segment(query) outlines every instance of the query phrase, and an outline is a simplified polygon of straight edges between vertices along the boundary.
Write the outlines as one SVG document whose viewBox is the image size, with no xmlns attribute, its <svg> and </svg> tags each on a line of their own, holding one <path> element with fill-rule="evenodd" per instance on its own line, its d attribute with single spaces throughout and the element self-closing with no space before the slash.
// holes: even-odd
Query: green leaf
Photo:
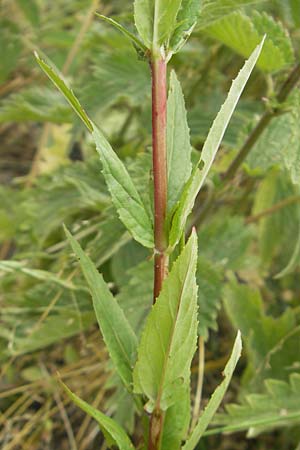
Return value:
<svg viewBox="0 0 300 450">
<path fill-rule="evenodd" d="M 66 235 L 74 252 L 80 263 L 85 278 L 89 286 L 92 295 L 94 307 L 98 323 L 108 350 L 121 379 L 129 390 L 131 388 L 132 378 L 132 368 L 135 358 L 137 344 L 136 337 L 126 318 L 124 313 L 111 293 L 101 274 L 97 270 L 90 258 L 84 253 L 80 246 L 65 227 Z"/>
<path fill-rule="evenodd" d="M 1 57 L 0 74 L 0 82 L 1 84 L 5 82 L 11 73 L 16 67 L 19 61 L 22 48 L 21 33 L 18 27 L 12 22 L 4 18 L 0 20 L 0 26 L 1 30 L 0 39 L 0 48 L 5 49 L 2 53 Z"/>
<path fill-rule="evenodd" d="M 139 34 L 143 41 L 146 46 L 150 49 L 152 46 L 153 37 L 154 15 L 154 0 L 134 0 L 134 12 L 135 24 Z"/>
<path fill-rule="evenodd" d="M 221 271 L 210 263 L 208 259 L 202 257 L 198 259 L 197 273 L 198 295 L 198 304 L 199 308 L 198 313 L 198 334 L 206 340 L 208 339 L 209 329 L 217 330 L 217 323 L 216 319 L 220 305 L 222 293 L 222 280 Z M 199 247 L 202 249 L 201 244 Z"/>
<path fill-rule="evenodd" d="M 135 21 L 137 29 L 146 46 L 158 50 L 164 44 L 166 48 L 168 46 L 168 42 L 176 26 L 176 18 L 180 8 L 182 0 L 135 0 L 134 6 L 135 8 Z"/>
<path fill-rule="evenodd" d="M 134 447 L 126 433 L 120 426 L 118 423 L 93 407 L 73 393 L 65 384 L 60 381 L 61 384 L 65 391 L 73 402 L 86 413 L 97 421 L 104 435 L 109 446 L 117 446 L 121 450 L 134 450 Z"/>
<path fill-rule="evenodd" d="M 35 57 L 38 63 L 43 70 L 49 78 L 64 96 L 71 106 L 81 119 L 91 133 L 93 131 L 93 127 L 91 122 L 86 113 L 83 109 L 81 105 L 71 89 L 69 88 L 64 80 L 62 75 L 57 72 L 54 68 L 40 58 L 37 52 L 35 52 Z"/>
<path fill-rule="evenodd" d="M 60 94 L 60 93 L 53 89 L 35 87 L 33 88 L 28 88 L 12 94 L 3 99 L 0 104 L 0 122 L 26 122 L 31 121 L 59 123 L 71 123 L 73 118 L 72 112 Z"/>
<path fill-rule="evenodd" d="M 178 391 L 189 383 L 190 373 L 190 364 L 196 348 L 197 330 L 197 289 L 195 275 L 197 259 L 197 235 L 193 233 L 182 253 L 175 262 L 169 275 L 165 281 L 161 292 L 147 319 L 138 350 L 138 359 L 133 373 L 134 383 L 134 393 L 144 394 L 149 400 L 146 407 L 148 412 L 152 412 L 154 408 L 165 410 L 176 402 Z"/>
<path fill-rule="evenodd" d="M 249 382 L 257 389 L 262 378 L 261 372 L 265 365 L 269 371 L 272 367 L 268 354 L 275 354 L 274 350 L 278 345 L 282 347 L 282 340 L 286 338 L 295 326 L 295 318 L 293 313 L 289 308 L 279 317 L 275 318 L 265 313 L 263 301 L 258 290 L 249 287 L 233 281 L 226 286 L 224 293 L 224 303 L 226 311 L 235 328 L 240 329 L 245 340 L 246 344 L 249 362 L 248 371 Z M 269 372 L 267 376 L 278 376 L 278 374 Z M 282 371 L 288 373 L 286 368 L 282 367 Z M 282 358 L 282 365 L 284 366 Z"/>
<path fill-rule="evenodd" d="M 176 401 L 166 412 L 165 416 L 163 433 L 162 442 L 162 450 L 180 450 L 182 442 L 187 436 L 190 420 L 191 413 L 190 396 L 190 386 L 183 386 L 177 393 Z"/>
<path fill-rule="evenodd" d="M 245 6 L 247 6 L 265 1 L 266 0 L 203 0 L 200 14 L 199 23 L 199 28 L 205 28 L 212 23 L 220 19 L 221 19 L 235 11 L 240 9 Z"/>
<path fill-rule="evenodd" d="M 110 145 L 98 128 L 93 124 L 94 129 L 92 134 L 103 166 L 103 173 L 114 204 L 118 212 L 120 219 L 128 229 L 136 240 L 146 247 L 153 248 L 154 244 L 153 235 L 153 229 L 152 222 L 147 212 L 144 204 L 133 182 L 124 165 L 117 155 L 112 149 Z"/>
<path fill-rule="evenodd" d="M 242 347 L 241 336 L 239 331 L 234 344 L 231 356 L 224 370 L 224 379 L 220 385 L 216 389 L 210 399 L 208 404 L 201 415 L 198 422 L 187 441 L 181 450 L 193 450 L 196 446 L 203 435 L 220 405 L 228 388 L 230 382 L 234 371 L 238 361 L 241 355 Z"/>
<path fill-rule="evenodd" d="M 96 13 L 96 16 L 103 20 L 112 25 L 121 32 L 134 43 L 136 47 L 142 51 L 144 53 L 148 52 L 147 51 L 147 47 L 132 33 L 123 26 L 113 19 L 105 16 L 98 13 Z"/>
<path fill-rule="evenodd" d="M 267 38 L 260 56 L 257 62 L 257 66 L 266 72 L 272 72 L 277 71 L 289 65 L 293 64 L 294 60 L 293 46 L 287 32 L 283 27 L 280 22 L 276 22 L 273 18 L 265 13 L 254 13 L 251 18 L 240 12 L 236 12 L 225 17 L 204 29 L 205 34 L 217 39 L 243 56 L 246 57 L 251 53 L 251 49 L 261 41 L 262 37 L 266 34 Z"/>
<path fill-rule="evenodd" d="M 264 40 L 258 45 L 244 65 L 237 77 L 233 82 L 226 100 L 219 112 L 211 128 L 203 148 L 199 162 L 197 166 L 204 165 L 201 169 L 195 168 L 183 191 L 178 207 L 173 216 L 172 221 L 169 239 L 169 245 L 171 249 L 179 242 L 183 228 L 195 202 L 196 197 L 204 182 L 210 169 L 220 145 L 228 125 L 238 101 L 253 70 L 262 49 Z"/>
<path fill-rule="evenodd" d="M 174 71 L 171 72 L 167 112 L 167 142 L 168 178 L 168 209 L 170 212 L 177 202 L 184 186 L 191 173 L 191 149 L 189 129 L 187 121 L 185 105 L 184 99 L 180 84 Z"/>
<path fill-rule="evenodd" d="M 117 296 L 117 300 L 124 311 L 132 327 L 138 336 L 141 334 L 142 326 L 143 326 L 147 315 L 151 307 L 153 299 L 153 261 L 144 261 L 127 271 L 130 278 L 127 284 L 121 287 L 119 294 Z M 121 266 L 124 260 L 120 260 L 120 264 Z"/>
<path fill-rule="evenodd" d="M 203 0 L 182 0 L 181 7 L 178 13 L 177 18 L 177 26 L 171 38 L 170 47 L 173 53 L 178 52 L 184 44 L 192 32 L 197 22 L 200 12 L 200 6 Z"/>
<path fill-rule="evenodd" d="M 268 270 L 274 273 L 280 271 L 277 277 L 286 275 L 292 272 L 299 263 L 299 254 L 300 208 L 299 203 L 294 202 L 264 217 L 259 220 L 258 229 L 258 238 L 261 261 L 261 265 L 264 270 Z M 289 179 L 289 173 L 281 171 L 277 169 L 273 169 L 263 178 L 256 193 L 254 205 L 252 213 L 254 216 L 275 206 L 276 204 L 300 197 L 299 192 L 299 186 L 293 185 Z"/>
<path fill-rule="evenodd" d="M 226 406 L 226 414 L 219 414 L 214 422 L 215 425 L 222 425 L 219 427 L 211 430 L 206 434 L 211 434 L 227 432 L 235 432 L 248 430 L 248 437 L 254 437 L 262 432 L 269 431 L 275 428 L 288 427 L 292 427 L 300 423 L 300 408 L 299 404 L 300 390 L 300 374 L 295 373 L 290 375 L 288 383 L 274 379 L 267 379 L 264 383 L 264 389 L 262 393 L 258 393 L 247 395 L 241 404 L 230 404 Z"/>
<path fill-rule="evenodd" d="M 27 20 L 35 27 L 39 25 L 40 21 L 39 12 L 39 8 L 36 1 L 34 0 L 17 0 L 17 3 L 19 7 L 22 11 Z"/>
</svg>

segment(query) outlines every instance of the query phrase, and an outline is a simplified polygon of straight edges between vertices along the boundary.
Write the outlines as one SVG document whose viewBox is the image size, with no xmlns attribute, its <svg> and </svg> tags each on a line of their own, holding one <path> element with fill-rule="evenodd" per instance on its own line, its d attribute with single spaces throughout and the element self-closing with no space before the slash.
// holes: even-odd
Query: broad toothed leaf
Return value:
<svg viewBox="0 0 300 450">
<path fill-rule="evenodd" d="M 174 263 L 171 271 L 164 283 L 160 294 L 147 319 L 138 350 L 138 359 L 133 373 L 134 383 L 134 391 L 139 394 L 144 394 L 149 400 L 146 408 L 151 413 L 155 407 L 165 410 L 175 403 L 179 391 L 189 383 L 190 373 L 190 365 L 196 348 L 197 330 L 197 290 L 195 274 L 197 259 L 197 235 L 193 233 L 182 253 Z"/>
</svg>

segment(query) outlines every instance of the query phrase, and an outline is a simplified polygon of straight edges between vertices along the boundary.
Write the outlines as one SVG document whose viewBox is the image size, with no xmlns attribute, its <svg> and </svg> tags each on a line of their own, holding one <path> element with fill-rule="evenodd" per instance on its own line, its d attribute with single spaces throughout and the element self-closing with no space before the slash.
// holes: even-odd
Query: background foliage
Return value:
<svg viewBox="0 0 300 450">
<path fill-rule="evenodd" d="M 63 73 L 87 111 L 108 137 L 140 189 L 139 194 L 149 210 L 152 204 L 145 191 L 151 179 L 150 80 L 148 65 L 138 59 L 131 43 L 93 15 L 95 10 L 112 16 L 132 28 L 132 1 L 122 0 L 105 1 L 77 0 L 2 0 L 0 42 L 5 51 L 0 64 L 0 123 L 1 149 L 0 158 L 1 196 L 0 223 L 1 259 L 0 263 L 1 307 L 0 349 L 1 373 L 1 444 L 5 450 L 53 448 L 82 450 L 101 447 L 103 439 L 95 423 L 82 416 L 57 387 L 55 371 L 82 397 L 102 406 L 132 433 L 134 429 L 134 408 L 107 362 L 104 347 L 97 333 L 91 299 L 80 271 L 67 245 L 61 224 L 66 224 L 104 275 L 135 331 L 140 334 L 146 313 L 151 305 L 152 265 L 148 252 L 133 240 L 120 222 L 108 194 L 98 158 L 88 135 L 69 107 L 36 66 L 32 51 L 45 52 Z M 203 0 L 200 19 L 192 37 L 181 53 L 171 60 L 182 85 L 188 111 L 188 122 L 196 161 L 212 122 L 224 99 L 229 86 L 245 59 L 266 33 L 267 37 L 263 52 L 230 125 L 208 182 L 200 193 L 191 223 L 197 226 L 200 253 L 197 272 L 200 312 L 199 334 L 206 342 L 206 360 L 204 404 L 218 381 L 236 329 L 241 329 L 246 349 L 227 399 L 230 405 L 215 418 L 215 430 L 241 431 L 237 436 L 206 436 L 199 449 L 266 449 L 271 446 L 285 450 L 299 448 L 300 395 L 299 380 L 300 372 L 299 273 L 300 251 L 299 87 L 280 105 L 277 95 L 288 75 L 299 62 L 300 5 L 298 0 L 271 1 Z M 222 184 L 222 175 L 262 116 L 267 113 L 272 116 L 241 167 L 226 184 Z M 195 359 L 192 372 L 196 383 L 198 366 Z M 116 411 L 116 398 L 122 398 L 122 405 Z M 138 443 L 139 430 L 133 436 Z"/>
</svg>

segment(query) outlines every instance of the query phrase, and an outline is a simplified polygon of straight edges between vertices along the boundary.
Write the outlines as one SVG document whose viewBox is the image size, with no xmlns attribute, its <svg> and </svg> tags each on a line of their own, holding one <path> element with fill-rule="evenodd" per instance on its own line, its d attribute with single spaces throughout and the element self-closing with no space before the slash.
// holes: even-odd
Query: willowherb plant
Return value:
<svg viewBox="0 0 300 450">
<path fill-rule="evenodd" d="M 191 147 L 183 94 L 174 70 L 170 73 L 169 92 L 167 96 L 167 66 L 173 54 L 179 51 L 190 35 L 197 21 L 200 4 L 200 0 L 134 0 L 135 22 L 139 37 L 134 35 L 114 20 L 99 16 L 113 25 L 131 40 L 137 51 L 150 65 L 152 76 L 152 145 L 153 165 L 154 213 L 152 218 L 124 165 L 96 125 L 92 122 L 60 75 L 36 54 L 36 59 L 43 70 L 66 98 L 92 135 L 103 166 L 103 172 L 112 200 L 120 219 L 130 232 L 133 238 L 149 250 L 153 256 L 154 268 L 153 306 L 148 316 L 139 342 L 124 313 L 92 262 L 69 232 L 65 230 L 71 246 L 79 261 L 92 295 L 95 312 L 103 337 L 116 370 L 125 387 L 131 395 L 144 425 L 145 432 L 144 441 L 137 448 L 152 450 L 193 450 L 205 432 L 225 393 L 241 353 L 241 336 L 237 336 L 230 359 L 225 368 L 223 381 L 213 394 L 207 406 L 198 419 L 191 424 L 190 369 L 197 342 L 198 316 L 197 287 L 195 277 L 198 254 L 196 230 L 192 231 L 186 242 L 186 224 L 199 191 L 205 181 L 233 112 L 260 54 L 263 41 L 254 51 L 232 84 L 230 91 L 211 128 L 197 163 L 193 168 L 191 161 Z M 66 391 L 77 405 L 98 421 L 109 446 L 115 446 L 122 450 L 127 450 L 135 448 L 129 437 L 119 424 L 79 398 L 64 385 Z"/>
</svg>

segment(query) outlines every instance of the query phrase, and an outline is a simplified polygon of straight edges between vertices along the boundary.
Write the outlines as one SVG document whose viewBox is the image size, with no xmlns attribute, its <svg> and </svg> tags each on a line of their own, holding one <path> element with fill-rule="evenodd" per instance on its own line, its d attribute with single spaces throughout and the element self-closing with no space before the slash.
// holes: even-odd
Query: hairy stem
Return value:
<svg viewBox="0 0 300 450">
<path fill-rule="evenodd" d="M 167 62 L 162 58 L 154 59 L 151 65 L 152 75 L 152 135 L 153 157 L 154 196 L 154 229 L 155 251 L 154 278 L 154 303 L 160 292 L 163 281 L 166 276 L 168 267 L 168 258 L 165 253 L 167 246 L 167 239 L 165 227 L 166 212 L 167 206 L 167 138 L 166 134 L 167 122 Z"/>
</svg>

